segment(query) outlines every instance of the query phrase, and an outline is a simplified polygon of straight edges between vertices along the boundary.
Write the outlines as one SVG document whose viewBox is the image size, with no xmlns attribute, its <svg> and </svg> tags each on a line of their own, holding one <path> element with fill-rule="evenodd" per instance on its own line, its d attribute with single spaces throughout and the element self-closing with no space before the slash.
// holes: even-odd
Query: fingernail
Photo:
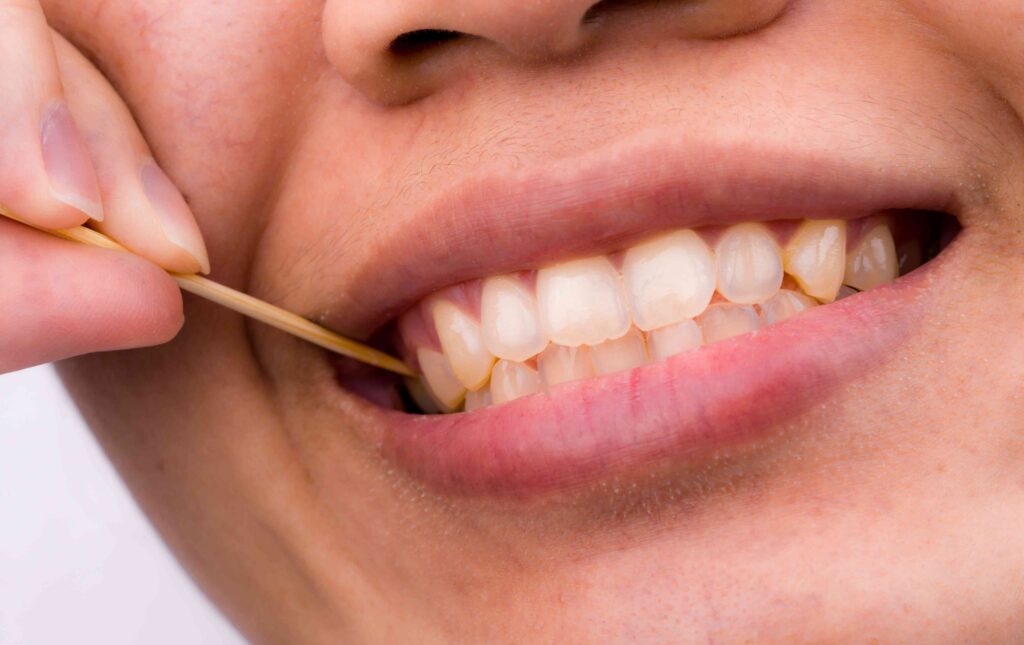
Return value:
<svg viewBox="0 0 1024 645">
<path fill-rule="evenodd" d="M 200 231 L 188 206 L 180 192 L 163 171 L 155 162 L 149 161 L 144 164 L 141 171 L 141 181 L 147 198 L 158 216 L 162 228 L 167 239 L 193 257 L 199 265 L 202 273 L 209 273 L 210 267 L 207 251 Z"/>
<path fill-rule="evenodd" d="M 41 128 L 42 151 L 45 168 L 49 178 L 52 193 L 56 199 L 81 211 L 98 222 L 103 219 L 102 201 L 95 170 L 87 147 L 79 132 L 68 107 L 63 101 L 56 101 L 44 112 Z"/>
</svg>

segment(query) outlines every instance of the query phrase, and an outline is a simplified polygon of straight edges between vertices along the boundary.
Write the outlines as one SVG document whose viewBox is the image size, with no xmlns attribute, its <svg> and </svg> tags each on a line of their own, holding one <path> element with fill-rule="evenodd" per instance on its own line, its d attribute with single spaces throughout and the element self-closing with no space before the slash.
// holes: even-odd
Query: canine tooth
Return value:
<svg viewBox="0 0 1024 645">
<path fill-rule="evenodd" d="M 432 310 L 435 327 L 443 352 L 447 357 L 456 378 L 469 390 L 477 390 L 485 384 L 490 374 L 495 357 L 485 348 L 480 324 L 453 302 L 445 299 L 440 299 L 433 303 Z"/>
<path fill-rule="evenodd" d="M 442 353 L 426 348 L 421 348 L 417 353 L 417 358 L 426 386 L 435 399 L 448 411 L 456 409 L 463 399 L 466 392 L 465 388 L 455 375 L 447 359 Z"/>
<path fill-rule="evenodd" d="M 788 319 L 804 310 L 817 306 L 818 302 L 812 298 L 802 293 L 783 289 L 767 301 L 760 305 L 763 320 L 767 326 Z"/>
<path fill-rule="evenodd" d="M 729 301 L 739 304 L 758 304 L 767 300 L 781 287 L 784 273 L 780 251 L 769 229 L 762 224 L 748 223 L 734 226 L 725 231 L 716 247 L 718 290 Z"/>
<path fill-rule="evenodd" d="M 625 254 L 623 262 L 623 275 L 625 288 L 635 325 L 643 331 L 664 327 L 699 314 L 710 304 L 716 285 L 715 265 L 710 249 L 699 235 L 689 230 L 680 230 L 665 234 L 631 248 Z"/>
<path fill-rule="evenodd" d="M 841 220 L 806 220 L 800 226 L 790 242 L 786 246 L 784 254 L 784 268 L 786 273 L 795 278 L 804 293 L 825 302 L 830 302 L 834 300 L 842 283 L 845 268 L 846 232 L 846 222 Z"/>
<path fill-rule="evenodd" d="M 693 320 L 685 320 L 675 324 L 647 332 L 647 343 L 652 361 L 660 361 L 684 352 L 698 349 L 702 343 L 702 334 L 699 325 Z"/>
<path fill-rule="evenodd" d="M 523 363 L 500 360 L 494 367 L 491 378 L 491 396 L 493 404 L 497 405 L 539 392 L 542 386 L 540 377 L 536 370 Z"/>
<path fill-rule="evenodd" d="M 499 276 L 485 280 L 482 289 L 481 314 L 484 343 L 488 350 L 499 358 L 520 362 L 539 354 L 549 342 L 542 329 L 536 299 L 518 278 L 510 276 Z"/>
<path fill-rule="evenodd" d="M 537 294 L 542 327 L 552 342 L 565 346 L 596 345 L 610 339 L 621 337 L 630 328 L 630 320 L 619 276 L 607 257 L 600 256 L 564 263 L 539 270 L 537 277 Z"/>
<path fill-rule="evenodd" d="M 589 347 L 568 347 L 552 344 L 539 355 L 537 361 L 540 374 L 544 383 L 548 388 L 563 383 L 590 378 L 595 374 L 591 359 L 591 351 Z"/>
<path fill-rule="evenodd" d="M 647 363 L 647 353 L 643 336 L 639 330 L 632 328 L 626 335 L 619 338 L 607 341 L 591 348 L 592 360 L 596 374 L 608 374 L 632 369 Z"/>
<path fill-rule="evenodd" d="M 844 283 L 860 291 L 868 290 L 878 286 L 893 282 L 898 276 L 898 264 L 895 246 L 891 231 L 887 225 L 881 224 L 871 230 L 847 256 Z"/>
<path fill-rule="evenodd" d="M 752 306 L 723 303 L 710 306 L 699 319 L 705 344 L 710 344 L 757 330 L 760 326 L 759 316 Z"/>
<path fill-rule="evenodd" d="M 467 392 L 465 399 L 465 411 L 470 412 L 490 406 L 492 403 L 490 388 L 484 387 L 476 391 Z"/>
</svg>

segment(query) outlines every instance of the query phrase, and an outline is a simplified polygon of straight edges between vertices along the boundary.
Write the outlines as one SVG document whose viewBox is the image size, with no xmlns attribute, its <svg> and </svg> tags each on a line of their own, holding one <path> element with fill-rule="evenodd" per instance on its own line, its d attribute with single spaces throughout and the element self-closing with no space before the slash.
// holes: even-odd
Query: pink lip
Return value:
<svg viewBox="0 0 1024 645">
<path fill-rule="evenodd" d="M 774 435 L 790 420 L 891 356 L 919 321 L 927 285 L 922 277 L 933 273 L 941 258 L 894 284 L 817 309 L 765 330 L 628 372 L 562 386 L 551 395 L 542 394 L 468 414 L 421 418 L 367 405 L 374 440 L 398 467 L 438 491 L 452 495 L 526 497 L 661 463 L 700 463 L 711 455 Z M 954 177 L 943 176 L 924 158 L 919 167 L 887 167 L 879 156 L 816 146 L 809 136 L 791 151 L 753 143 L 729 145 L 689 139 L 682 146 L 672 132 L 656 132 L 575 158 L 558 160 L 523 171 L 476 176 L 444 192 L 442 198 L 422 212 L 408 214 L 382 234 L 377 250 L 389 261 L 372 264 L 372 275 L 350 277 L 343 315 L 327 320 L 334 328 L 364 335 L 433 291 L 470 279 L 537 266 L 567 257 L 622 249 L 623 242 L 667 228 L 820 217 L 856 218 L 887 210 L 912 209 L 953 212 L 958 204 Z"/>
<path fill-rule="evenodd" d="M 441 197 L 421 211 L 396 214 L 396 223 L 381 231 L 375 247 L 386 262 L 368 263 L 361 273 L 349 274 L 343 302 L 326 304 L 310 314 L 329 312 L 323 320 L 330 328 L 362 338 L 433 291 L 476 278 L 537 267 L 575 255 L 621 250 L 631 240 L 670 228 L 690 228 L 739 222 L 823 217 L 853 219 L 884 210 L 914 209 L 950 212 L 956 208 L 956 197 L 947 187 L 957 183 L 923 158 L 919 167 L 904 164 L 890 167 L 873 155 L 847 157 L 828 147 L 816 148 L 809 137 L 798 150 L 754 143 L 723 145 L 674 131 L 658 131 L 569 159 L 558 160 L 520 171 L 497 171 L 476 175 L 443 191 Z M 339 262 L 347 272 L 354 268 Z"/>
<path fill-rule="evenodd" d="M 817 309 L 753 335 L 737 338 L 635 370 L 563 386 L 553 395 L 541 394 L 468 414 L 419 418 L 381 410 L 384 453 L 412 476 L 447 494 L 525 497 L 572 486 L 600 477 L 662 460 L 700 460 L 714 452 L 772 436 L 783 423 L 825 399 L 830 392 L 884 362 L 913 329 L 923 305 L 924 281 L 937 261 L 893 284 Z"/>
</svg>

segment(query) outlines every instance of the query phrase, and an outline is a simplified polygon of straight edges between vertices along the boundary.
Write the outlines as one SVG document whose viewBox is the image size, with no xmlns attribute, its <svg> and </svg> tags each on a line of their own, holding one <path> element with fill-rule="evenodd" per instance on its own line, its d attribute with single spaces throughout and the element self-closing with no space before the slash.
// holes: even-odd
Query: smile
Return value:
<svg viewBox="0 0 1024 645">
<path fill-rule="evenodd" d="M 419 221 L 450 223 L 439 230 L 472 231 L 482 243 L 467 246 L 466 257 L 427 259 L 452 245 L 443 235 L 428 237 L 405 230 L 406 239 L 426 240 L 392 266 L 416 276 L 366 310 L 366 322 L 401 307 L 386 326 L 392 347 L 423 376 L 400 387 L 402 397 L 366 397 L 387 405 L 365 404 L 382 452 L 404 470 L 431 487 L 457 494 L 525 497 L 573 487 L 600 478 L 645 471 L 653 463 L 693 465 L 776 435 L 787 423 L 869 369 L 881 365 L 913 331 L 932 292 L 933 276 L 952 252 L 937 257 L 959 231 L 952 198 L 931 181 L 920 181 L 811 157 L 762 150 L 740 157 L 709 150 L 729 159 L 698 179 L 689 161 L 668 164 L 672 180 L 656 171 L 620 189 L 622 158 L 581 170 L 520 178 L 505 188 L 546 204 L 574 183 L 606 188 L 538 216 L 515 219 L 513 226 L 533 225 L 526 243 L 521 228 L 510 231 L 503 191 L 490 182 L 462 189 L 460 210 L 439 210 Z"/>
</svg>

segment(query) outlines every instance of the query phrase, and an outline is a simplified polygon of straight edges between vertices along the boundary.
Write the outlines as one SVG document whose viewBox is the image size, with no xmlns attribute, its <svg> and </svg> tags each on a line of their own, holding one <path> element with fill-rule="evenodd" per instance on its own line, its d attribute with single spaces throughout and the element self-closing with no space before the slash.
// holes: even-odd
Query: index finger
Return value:
<svg viewBox="0 0 1024 645">
<path fill-rule="evenodd" d="M 0 0 L 0 147 L 0 203 L 26 221 L 47 228 L 65 228 L 81 224 L 89 218 L 102 219 L 103 209 L 95 170 L 88 149 L 66 104 L 50 30 L 38 0 Z"/>
</svg>

